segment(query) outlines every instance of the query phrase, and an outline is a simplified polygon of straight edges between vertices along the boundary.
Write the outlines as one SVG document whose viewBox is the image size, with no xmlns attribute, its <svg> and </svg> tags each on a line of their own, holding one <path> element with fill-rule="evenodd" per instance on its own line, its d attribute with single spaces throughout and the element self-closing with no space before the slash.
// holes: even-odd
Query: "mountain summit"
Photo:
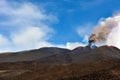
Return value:
<svg viewBox="0 0 120 80">
<path fill-rule="evenodd" d="M 19 52 L 12 53 L 8 53 L 0 54 L 0 80 L 47 80 L 45 79 L 50 80 L 119 80 L 120 78 L 120 67 L 119 69 L 120 63 L 120 51 L 118 48 L 111 46 L 103 46 L 93 49 L 86 47 L 79 47 L 75 49 L 71 50 L 53 47 L 49 47 L 32 50 Z"/>
</svg>

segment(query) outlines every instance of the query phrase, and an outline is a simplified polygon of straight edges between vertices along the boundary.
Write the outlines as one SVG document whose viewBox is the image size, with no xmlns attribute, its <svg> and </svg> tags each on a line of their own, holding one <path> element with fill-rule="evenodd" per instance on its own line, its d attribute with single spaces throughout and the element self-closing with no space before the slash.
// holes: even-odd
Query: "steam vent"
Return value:
<svg viewBox="0 0 120 80">
<path fill-rule="evenodd" d="M 93 34 L 89 37 L 89 41 L 87 42 L 89 42 L 88 47 L 92 48 L 92 49 L 97 47 L 95 44 L 95 40 L 96 36 L 97 35 Z"/>
</svg>

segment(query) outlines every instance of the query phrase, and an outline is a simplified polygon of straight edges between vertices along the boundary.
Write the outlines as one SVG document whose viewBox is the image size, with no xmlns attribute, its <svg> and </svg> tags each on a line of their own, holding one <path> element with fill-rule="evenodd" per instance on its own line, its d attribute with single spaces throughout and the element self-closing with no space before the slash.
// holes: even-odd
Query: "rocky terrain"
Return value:
<svg viewBox="0 0 120 80">
<path fill-rule="evenodd" d="M 42 48 L 34 50 L 25 51 L 12 53 L 1 53 L 0 56 L 0 80 L 120 80 L 120 51 L 118 48 L 111 46 L 103 46 L 93 49 L 92 49 L 88 47 L 79 47 L 73 50 L 64 49 L 52 47 L 47 48 Z"/>
</svg>

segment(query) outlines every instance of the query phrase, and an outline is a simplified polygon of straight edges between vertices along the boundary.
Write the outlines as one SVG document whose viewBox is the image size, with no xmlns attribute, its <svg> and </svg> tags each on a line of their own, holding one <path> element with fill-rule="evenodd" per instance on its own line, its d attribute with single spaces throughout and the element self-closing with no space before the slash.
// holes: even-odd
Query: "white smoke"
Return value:
<svg viewBox="0 0 120 80">
<path fill-rule="evenodd" d="M 114 46 L 118 47 L 120 50 L 120 21 L 118 25 L 118 26 L 113 29 L 110 33 L 107 38 L 107 45 Z"/>
<path fill-rule="evenodd" d="M 120 14 L 116 14 L 118 15 L 115 15 L 111 17 L 109 17 L 105 19 L 100 21 L 96 27 L 94 29 L 93 34 L 95 34 L 96 39 L 95 37 L 96 44 L 103 45 L 107 45 L 114 46 L 120 48 Z"/>
</svg>

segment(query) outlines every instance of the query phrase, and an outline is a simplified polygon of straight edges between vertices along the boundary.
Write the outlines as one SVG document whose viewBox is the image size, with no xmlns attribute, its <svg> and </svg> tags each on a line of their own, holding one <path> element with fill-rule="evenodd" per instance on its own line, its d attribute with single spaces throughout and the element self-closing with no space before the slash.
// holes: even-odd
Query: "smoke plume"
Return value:
<svg viewBox="0 0 120 80">
<path fill-rule="evenodd" d="M 120 14 L 116 14 L 118 15 L 115 15 L 111 17 L 109 17 L 103 20 L 99 21 L 98 25 L 96 26 L 95 27 L 93 31 L 93 33 L 89 38 L 89 40 L 94 40 L 97 45 L 110 45 L 115 46 L 119 48 L 120 48 Z"/>
</svg>

